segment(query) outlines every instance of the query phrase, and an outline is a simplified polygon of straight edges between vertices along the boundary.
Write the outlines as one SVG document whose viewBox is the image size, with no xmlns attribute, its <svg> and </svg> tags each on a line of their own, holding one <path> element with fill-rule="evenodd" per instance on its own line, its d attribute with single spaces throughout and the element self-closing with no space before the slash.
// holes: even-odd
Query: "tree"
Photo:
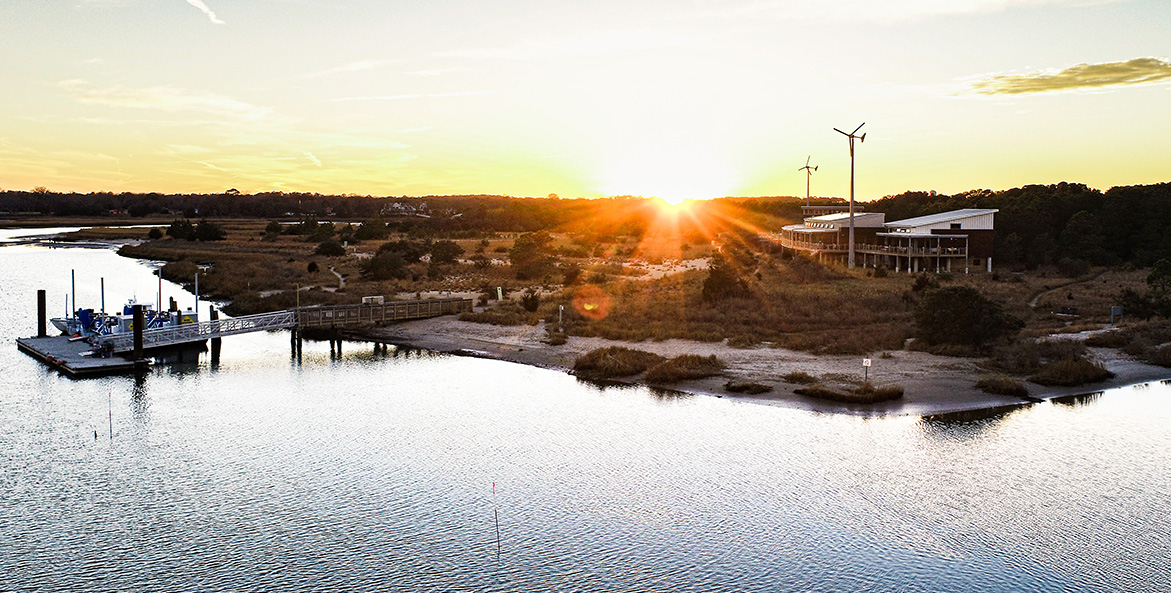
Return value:
<svg viewBox="0 0 1171 593">
<path fill-rule="evenodd" d="M 191 241 L 195 241 L 195 228 L 189 220 L 183 219 L 178 219 L 173 221 L 166 231 L 166 235 L 176 239 L 183 239 Z"/>
<path fill-rule="evenodd" d="M 399 252 L 388 251 L 379 253 L 361 265 L 361 277 L 373 280 L 386 280 L 394 278 L 405 278 L 407 274 L 407 262 Z"/>
<path fill-rule="evenodd" d="M 346 250 L 340 243 L 328 239 L 318 244 L 314 252 L 315 254 L 327 257 L 338 257 L 346 255 Z"/>
<path fill-rule="evenodd" d="M 554 262 L 549 246 L 553 239 L 545 230 L 520 236 L 515 241 L 513 246 L 509 252 L 510 260 L 518 279 L 539 278 L 548 272 Z"/>
<path fill-rule="evenodd" d="M 227 232 L 219 225 L 206 219 L 202 219 L 194 228 L 194 238 L 200 241 L 217 241 L 226 239 Z"/>
<path fill-rule="evenodd" d="M 161 239 L 164 236 L 162 231 L 158 228 L 152 228 L 148 233 L 148 237 L 153 240 Z"/>
<path fill-rule="evenodd" d="M 723 256 L 718 255 L 712 258 L 708 276 L 703 283 L 702 296 L 705 301 L 716 301 L 725 299 L 746 297 L 750 294 L 746 283 L 735 272 L 729 263 Z"/>
<path fill-rule="evenodd" d="M 434 264 L 446 264 L 455 262 L 458 257 L 464 254 L 464 249 L 452 241 L 447 240 L 435 242 L 431 247 L 431 262 Z"/>
<path fill-rule="evenodd" d="M 1024 327 L 1023 321 L 1005 312 L 1002 306 L 986 297 L 974 288 L 963 286 L 948 286 L 927 290 L 914 311 L 916 337 L 930 345 L 951 344 L 981 347 L 999 339 L 1013 336 Z"/>
</svg>

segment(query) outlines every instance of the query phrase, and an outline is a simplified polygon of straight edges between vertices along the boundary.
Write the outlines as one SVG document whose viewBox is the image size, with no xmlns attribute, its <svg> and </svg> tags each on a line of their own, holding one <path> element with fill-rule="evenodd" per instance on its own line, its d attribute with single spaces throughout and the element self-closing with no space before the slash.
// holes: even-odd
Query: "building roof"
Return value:
<svg viewBox="0 0 1171 593">
<path fill-rule="evenodd" d="M 966 218 L 997 213 L 998 209 L 962 209 L 885 223 L 887 227 L 915 227 L 946 223 Z"/>
</svg>

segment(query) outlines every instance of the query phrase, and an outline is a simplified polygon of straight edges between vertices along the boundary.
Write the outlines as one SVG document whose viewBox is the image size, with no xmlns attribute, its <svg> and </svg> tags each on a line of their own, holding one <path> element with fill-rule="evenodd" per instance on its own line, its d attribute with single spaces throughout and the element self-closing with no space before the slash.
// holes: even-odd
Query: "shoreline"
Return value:
<svg viewBox="0 0 1171 593">
<path fill-rule="evenodd" d="M 989 373 L 976 366 L 980 359 L 943 357 L 915 351 L 892 351 L 873 355 L 869 381 L 876 386 L 896 384 L 904 386 L 904 398 L 871 404 L 846 404 L 794 394 L 799 385 L 785 382 L 781 376 L 793 371 L 804 371 L 828 384 L 847 385 L 863 381 L 862 356 L 829 356 L 762 346 L 746 349 L 734 348 L 722 343 L 708 343 L 673 339 L 660 342 L 631 343 L 590 337 L 570 336 L 566 344 L 554 346 L 541 342 L 546 335 L 543 323 L 533 326 L 497 326 L 463 321 L 447 316 L 377 327 L 343 330 L 344 339 L 382 342 L 462 356 L 486 358 L 571 373 L 576 357 L 598 347 L 621 346 L 652 352 L 669 358 L 683 354 L 716 355 L 729 365 L 723 375 L 660 386 L 648 385 L 637 377 L 606 382 L 618 385 L 642 386 L 821 413 L 854 415 L 860 417 L 915 416 L 919 417 L 992 414 L 1051 400 L 1098 393 L 1104 390 L 1171 379 L 1171 369 L 1145 364 L 1112 349 L 1090 348 L 1091 356 L 1117 375 L 1111 380 L 1075 387 L 1047 387 L 1026 381 L 1029 397 L 1015 397 L 984 393 L 973 386 L 980 377 Z M 755 382 L 771 386 L 773 390 L 756 396 L 727 392 L 723 386 L 729 380 Z"/>
</svg>

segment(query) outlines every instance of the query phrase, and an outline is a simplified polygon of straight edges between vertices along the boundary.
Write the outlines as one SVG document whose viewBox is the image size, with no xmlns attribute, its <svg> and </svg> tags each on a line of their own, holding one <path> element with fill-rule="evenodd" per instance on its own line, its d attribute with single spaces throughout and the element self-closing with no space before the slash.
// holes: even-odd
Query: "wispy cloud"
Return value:
<svg viewBox="0 0 1171 593">
<path fill-rule="evenodd" d="M 186 0 L 187 3 L 203 12 L 209 19 L 211 23 L 222 25 L 226 23 L 218 18 L 214 12 L 201 0 Z"/>
<path fill-rule="evenodd" d="M 1041 5 L 1065 5 L 1080 6 L 1115 3 L 1125 0 L 885 0 L 878 2 L 871 0 L 821 0 L 814 2 L 803 0 L 699 0 L 699 11 L 709 15 L 736 18 L 756 16 L 772 16 L 790 19 L 821 19 L 892 22 L 944 16 L 1003 12 L 1018 6 Z"/>
<path fill-rule="evenodd" d="M 351 62 L 321 71 L 303 75 L 307 78 L 312 78 L 370 70 L 400 61 L 393 59 L 365 59 Z"/>
<path fill-rule="evenodd" d="M 442 93 L 418 94 L 406 94 L 374 96 L 356 96 L 334 98 L 329 101 L 336 102 L 373 101 L 388 101 L 427 98 L 442 98 L 472 96 L 493 95 L 496 91 L 488 90 L 478 90 L 474 91 L 462 91 Z"/>
<path fill-rule="evenodd" d="M 305 152 L 304 155 L 315 165 L 320 168 L 323 167 L 322 162 L 311 152 Z"/>
<path fill-rule="evenodd" d="M 141 109 L 151 109 L 172 112 L 198 112 L 249 120 L 261 119 L 271 114 L 270 109 L 220 95 L 208 93 L 194 93 L 182 88 L 172 87 L 130 88 L 117 85 L 108 87 L 99 87 L 82 80 L 66 80 L 57 85 L 72 95 L 80 103 Z"/>
<path fill-rule="evenodd" d="M 1058 71 L 1041 71 L 1020 75 L 995 75 L 973 83 L 971 89 L 977 93 L 987 95 L 1006 95 L 1092 89 L 1163 82 L 1171 79 L 1171 62 L 1162 59 L 1147 57 L 1125 61 L 1094 64 L 1080 64 Z"/>
</svg>

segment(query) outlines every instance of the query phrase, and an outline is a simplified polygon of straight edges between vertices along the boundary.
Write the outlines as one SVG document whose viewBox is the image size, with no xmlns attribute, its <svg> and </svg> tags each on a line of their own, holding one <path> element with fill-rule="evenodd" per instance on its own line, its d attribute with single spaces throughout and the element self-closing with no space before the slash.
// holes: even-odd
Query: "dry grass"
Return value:
<svg viewBox="0 0 1171 593">
<path fill-rule="evenodd" d="M 711 355 L 706 357 L 692 354 L 684 354 L 676 357 L 650 368 L 647 372 L 646 379 L 648 383 L 657 384 L 671 383 L 677 381 L 704 378 L 720 374 L 726 368 L 726 364 L 715 355 Z"/>
<path fill-rule="evenodd" d="M 904 394 L 904 388 L 899 385 L 887 385 L 876 388 L 869 383 L 865 383 L 851 391 L 838 391 L 820 384 L 813 385 L 796 389 L 795 393 L 815 398 L 846 403 L 857 403 L 868 404 L 901 399 Z"/>
<path fill-rule="evenodd" d="M 577 358 L 574 365 L 574 372 L 578 375 L 586 378 L 603 379 L 636 375 L 645 371 L 649 368 L 665 361 L 664 357 L 648 352 L 616 346 L 612 346 L 591 351 Z"/>
<path fill-rule="evenodd" d="M 1080 357 L 1073 359 L 1061 360 L 1045 366 L 1036 374 L 1030 377 L 1030 381 L 1047 386 L 1076 386 L 1103 381 L 1116 375 L 1098 363 Z"/>
<path fill-rule="evenodd" d="M 769 392 L 773 389 L 771 386 L 753 382 L 742 382 L 730 381 L 724 384 L 725 390 L 732 393 L 743 393 L 753 395 Z"/>
<path fill-rule="evenodd" d="M 978 380 L 975 387 L 987 393 L 1002 395 L 1019 397 L 1028 395 L 1028 390 L 1020 380 L 1013 377 L 1002 375 L 991 375 L 982 377 Z"/>
<path fill-rule="evenodd" d="M 803 371 L 793 371 L 783 375 L 782 379 L 786 382 L 797 384 L 811 385 L 817 382 L 817 379 L 811 375 Z"/>
</svg>

